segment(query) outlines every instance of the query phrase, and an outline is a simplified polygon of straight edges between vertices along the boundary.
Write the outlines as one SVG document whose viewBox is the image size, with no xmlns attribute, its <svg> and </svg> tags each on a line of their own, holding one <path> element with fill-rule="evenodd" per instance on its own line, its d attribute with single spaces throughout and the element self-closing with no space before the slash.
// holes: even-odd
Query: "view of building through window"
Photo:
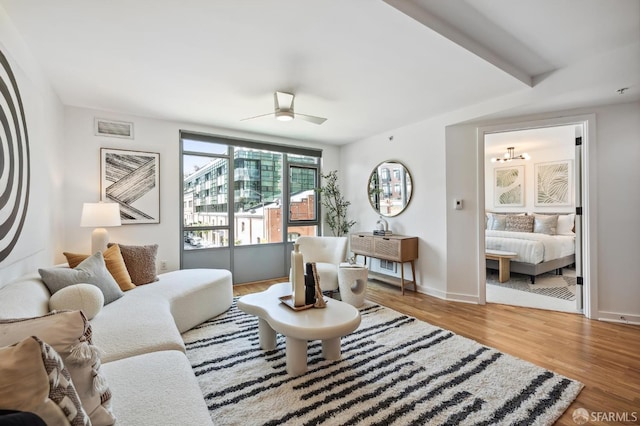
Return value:
<svg viewBox="0 0 640 426">
<path fill-rule="evenodd" d="M 295 240 L 299 235 L 316 235 L 318 218 L 317 197 L 314 189 L 318 186 L 319 167 L 317 157 L 306 156 L 245 147 L 221 145 L 183 139 L 183 223 L 184 249 L 189 250 L 230 246 L 230 235 L 233 235 L 233 246 L 272 243 Z M 289 194 L 283 199 L 283 193 Z"/>
</svg>

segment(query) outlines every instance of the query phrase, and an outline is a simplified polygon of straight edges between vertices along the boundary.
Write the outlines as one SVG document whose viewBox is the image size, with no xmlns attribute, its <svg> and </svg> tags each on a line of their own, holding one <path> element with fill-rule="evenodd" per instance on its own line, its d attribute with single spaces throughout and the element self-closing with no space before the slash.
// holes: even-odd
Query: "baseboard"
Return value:
<svg viewBox="0 0 640 426">
<path fill-rule="evenodd" d="M 598 311 L 597 319 L 603 321 L 619 323 L 623 324 L 627 324 L 640 325 L 640 316 L 638 315 L 619 313 L 602 311 Z"/>
<path fill-rule="evenodd" d="M 479 304 L 479 300 L 478 296 L 474 296 L 462 294 L 445 292 L 443 291 L 419 285 L 418 284 L 417 289 L 418 292 L 444 300 L 474 304 Z"/>
</svg>

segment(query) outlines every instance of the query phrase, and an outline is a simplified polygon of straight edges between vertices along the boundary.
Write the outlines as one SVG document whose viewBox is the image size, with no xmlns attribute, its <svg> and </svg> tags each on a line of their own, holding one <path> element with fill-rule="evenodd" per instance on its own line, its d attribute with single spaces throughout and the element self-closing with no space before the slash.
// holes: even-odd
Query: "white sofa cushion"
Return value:
<svg viewBox="0 0 640 426">
<path fill-rule="evenodd" d="M 219 269 L 185 269 L 165 273 L 159 276 L 159 281 L 137 288 L 132 292 L 138 297 L 146 298 L 148 294 L 153 294 L 161 297 L 169 302 L 171 313 L 180 333 L 184 332 L 226 311 L 231 306 L 233 298 L 233 284 L 231 271 Z"/>
<path fill-rule="evenodd" d="M 0 319 L 30 318 L 44 315 L 49 312 L 49 305 L 50 293 L 42 281 L 38 273 L 31 273 L 8 283 L 0 288 Z"/>
<path fill-rule="evenodd" d="M 109 362 L 128 357 L 156 351 L 171 350 L 184 351 L 184 344 L 171 315 L 169 302 L 163 298 L 153 294 L 148 294 L 144 297 L 136 296 L 137 288 L 127 292 L 126 296 L 110 304 L 91 320 L 94 344 L 103 350 L 102 362 Z"/>
<path fill-rule="evenodd" d="M 155 351 L 170 350 L 185 351 L 181 333 L 227 310 L 231 305 L 233 297 L 232 275 L 229 271 L 208 269 L 187 269 L 160 274 L 158 281 L 129 290 L 125 296 L 104 308 L 91 322 L 94 333 L 94 343 L 105 351 L 103 359 L 108 362 L 127 357 Z"/>
<path fill-rule="evenodd" d="M 183 353 L 176 351 L 163 351 L 145 354 L 108 363 L 103 365 L 113 393 L 112 400 L 113 411 L 118 419 L 118 425 L 169 425 L 200 426 L 213 424 L 201 391 L 188 360 Z"/>
</svg>

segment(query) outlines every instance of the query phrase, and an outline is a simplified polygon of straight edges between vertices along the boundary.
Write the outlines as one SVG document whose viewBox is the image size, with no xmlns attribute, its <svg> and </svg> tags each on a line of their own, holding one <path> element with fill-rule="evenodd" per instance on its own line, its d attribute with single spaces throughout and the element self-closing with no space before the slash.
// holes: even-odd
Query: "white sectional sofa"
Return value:
<svg viewBox="0 0 640 426">
<path fill-rule="evenodd" d="M 233 296 L 231 272 L 225 270 L 203 269 L 189 269 L 160 274 L 158 281 L 126 291 L 124 296 L 103 307 L 91 321 L 93 344 L 103 351 L 101 368 L 112 394 L 111 405 L 119 425 L 203 425 L 212 424 L 203 396 L 186 355 L 181 333 L 225 311 L 231 306 Z M 0 319 L 25 318 L 48 314 L 50 293 L 38 274 L 34 273 L 0 286 Z"/>
</svg>

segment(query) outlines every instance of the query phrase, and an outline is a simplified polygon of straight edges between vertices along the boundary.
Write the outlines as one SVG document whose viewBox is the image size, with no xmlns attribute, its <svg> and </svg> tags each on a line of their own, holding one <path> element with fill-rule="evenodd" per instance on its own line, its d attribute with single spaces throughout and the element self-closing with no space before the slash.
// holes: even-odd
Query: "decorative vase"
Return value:
<svg viewBox="0 0 640 426">
<path fill-rule="evenodd" d="M 291 255 L 292 281 L 292 290 L 294 306 L 305 306 L 305 284 L 304 267 L 303 256 L 301 252 L 299 252 L 299 244 L 295 243 L 294 246 L 294 250 Z"/>
<path fill-rule="evenodd" d="M 312 269 L 314 281 L 315 281 L 316 299 L 314 306 L 316 308 L 325 308 L 326 304 L 320 287 L 320 279 L 317 270 L 316 264 L 314 261 L 312 264 Z"/>
<path fill-rule="evenodd" d="M 313 274 L 313 267 L 312 263 L 307 262 L 305 266 L 306 266 L 305 280 L 305 302 L 307 305 L 315 303 L 316 299 L 315 295 L 316 291 L 315 286 L 315 282 Z"/>
</svg>

